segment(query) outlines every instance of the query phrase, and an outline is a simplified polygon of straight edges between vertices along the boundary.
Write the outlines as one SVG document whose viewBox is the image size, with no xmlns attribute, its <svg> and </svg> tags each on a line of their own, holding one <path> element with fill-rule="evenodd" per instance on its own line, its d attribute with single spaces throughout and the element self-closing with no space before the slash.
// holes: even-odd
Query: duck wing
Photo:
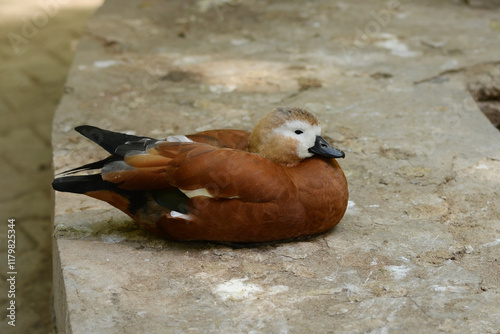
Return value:
<svg viewBox="0 0 500 334">
<path fill-rule="evenodd" d="M 110 162 L 102 168 L 102 179 L 115 184 L 120 188 L 130 190 L 151 190 L 175 187 L 183 191 L 200 191 L 214 198 L 239 198 L 240 200 L 256 202 L 269 200 L 276 197 L 284 189 L 290 189 L 284 186 L 287 182 L 291 182 L 280 166 L 258 155 L 237 149 L 221 148 L 202 143 L 194 143 L 158 141 L 149 145 L 142 151 L 131 150 L 124 154 L 123 160 Z"/>
<path fill-rule="evenodd" d="M 248 144 L 249 142 L 250 132 L 241 130 L 227 129 L 220 130 L 213 130 L 205 131 L 185 136 L 195 142 L 203 143 L 222 148 L 231 148 L 241 150 L 247 150 Z"/>
</svg>

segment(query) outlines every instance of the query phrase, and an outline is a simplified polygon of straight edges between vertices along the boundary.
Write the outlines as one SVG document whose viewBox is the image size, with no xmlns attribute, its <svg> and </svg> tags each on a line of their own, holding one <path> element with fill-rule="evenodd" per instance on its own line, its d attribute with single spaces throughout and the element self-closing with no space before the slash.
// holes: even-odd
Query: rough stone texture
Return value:
<svg viewBox="0 0 500 334">
<path fill-rule="evenodd" d="M 480 108 L 496 128 L 500 130 L 500 67 L 498 63 L 495 65 L 479 65 L 468 70 L 469 74 L 469 79 L 468 88 Z"/>
<path fill-rule="evenodd" d="M 51 127 L 53 116 L 63 92 L 64 85 L 78 39 L 90 14 L 98 5 L 99 0 L 74 0 L 58 5 L 56 1 L 21 0 L 17 1 L 0 1 L 0 156 L 1 160 L 0 197 L 0 210 L 2 214 L 0 232 L 0 308 L 1 312 L 0 333 L 52 333 L 54 329 L 53 316 L 51 311 L 52 279 L 52 235 L 53 223 L 51 217 L 53 209 L 50 184 L 53 175 L 52 168 Z M 10 217 L 16 219 L 16 299 L 7 297 L 10 286 L 7 282 L 8 275 L 7 262 L 7 221 Z M 10 300 L 16 300 L 16 327 L 10 326 L 6 317 Z M 41 6 L 45 3 L 56 3 L 49 18 Z M 33 16 L 38 18 L 36 29 L 26 30 L 26 26 L 33 23 Z M 19 36 L 19 43 L 11 43 L 10 34 Z"/>
<path fill-rule="evenodd" d="M 104 152 L 71 130 L 74 126 L 86 123 L 110 129 L 158 137 L 224 127 L 251 129 L 257 120 L 277 105 L 304 106 L 324 122 L 324 134 L 348 155 L 341 163 L 350 184 L 350 206 L 344 220 L 332 231 L 308 241 L 239 249 L 204 243 L 178 243 L 161 240 L 141 230 L 122 213 L 101 202 L 78 195 L 56 193 L 54 259 L 56 316 L 59 329 L 66 333 L 164 333 L 296 333 L 319 332 L 351 333 L 452 332 L 497 333 L 500 326 L 500 205 L 500 134 L 480 111 L 467 89 L 470 66 L 498 66 L 500 52 L 498 11 L 472 8 L 461 2 L 407 1 L 294 2 L 284 1 L 204 1 L 168 2 L 108 0 L 93 18 L 81 42 L 54 125 L 53 141 L 56 172 L 105 156 Z"/>
</svg>

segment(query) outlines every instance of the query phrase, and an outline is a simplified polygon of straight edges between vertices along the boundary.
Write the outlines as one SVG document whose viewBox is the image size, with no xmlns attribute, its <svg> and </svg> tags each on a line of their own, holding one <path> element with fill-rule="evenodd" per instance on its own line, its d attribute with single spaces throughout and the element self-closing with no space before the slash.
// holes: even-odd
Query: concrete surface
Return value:
<svg viewBox="0 0 500 334">
<path fill-rule="evenodd" d="M 350 206 L 344 219 L 333 231 L 308 241 L 239 249 L 204 243 L 177 243 L 161 240 L 141 230 L 123 214 L 101 202 L 73 194 L 56 194 L 54 244 L 55 305 L 58 329 L 65 333 L 452 333 L 500 333 L 500 205 L 500 133 L 480 111 L 467 88 L 476 75 L 496 73 L 500 60 L 499 9 L 473 8 L 460 1 L 352 1 L 348 2 L 218 1 L 161 2 L 137 0 L 108 0 L 92 19 L 79 46 L 54 123 L 53 140 L 55 171 L 61 171 L 104 156 L 104 152 L 72 131 L 73 127 L 85 123 L 111 129 L 158 137 L 224 127 L 249 129 L 275 105 L 304 106 L 324 121 L 324 134 L 348 155 L 340 162 L 350 183 Z"/>
<path fill-rule="evenodd" d="M 0 1 L 0 155 L 2 160 L 0 184 L 0 208 L 2 222 L 0 230 L 0 306 L 1 312 L 0 333 L 51 333 L 55 330 L 51 313 L 52 275 L 52 204 L 50 184 L 53 174 L 51 166 L 52 162 L 51 135 L 53 115 L 63 93 L 65 81 L 78 39 L 82 32 L 86 21 L 100 1 L 92 0 L 74 0 L 52 7 L 51 15 L 45 14 L 43 4 L 60 3 L 55 1 L 18 0 L 12 1 Z M 8 298 L 9 290 L 7 268 L 7 221 L 10 217 L 16 219 L 16 298 Z M 16 300 L 16 327 L 8 326 L 6 315 L 10 300 Z M 38 19 L 36 29 L 26 30 L 34 17 Z M 7 36 L 20 36 L 13 45 Z"/>
</svg>

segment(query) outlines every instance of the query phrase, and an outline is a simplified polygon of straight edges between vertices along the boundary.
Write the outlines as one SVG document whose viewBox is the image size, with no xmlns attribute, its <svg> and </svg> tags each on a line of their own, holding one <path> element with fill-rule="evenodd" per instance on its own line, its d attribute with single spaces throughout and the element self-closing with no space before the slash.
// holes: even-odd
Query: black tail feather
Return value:
<svg viewBox="0 0 500 334">
<path fill-rule="evenodd" d="M 75 128 L 75 130 L 87 138 L 99 145 L 104 149 L 111 154 L 114 154 L 118 146 L 126 143 L 132 141 L 139 141 L 145 139 L 153 139 L 148 137 L 142 137 L 121 133 L 101 129 L 94 126 L 87 125 L 83 125 Z"/>
<path fill-rule="evenodd" d="M 103 168 L 106 163 L 118 160 L 126 154 L 130 149 L 134 149 L 144 150 L 151 141 L 155 141 L 154 139 L 147 137 L 141 137 L 105 130 L 89 125 L 83 125 L 75 128 L 76 131 L 99 145 L 112 155 L 102 160 L 94 162 L 59 173 L 58 175 L 68 175 L 83 171 Z"/>
<path fill-rule="evenodd" d="M 159 205 L 182 213 L 186 213 L 189 198 L 176 188 L 167 189 L 163 191 L 150 192 L 138 190 L 128 190 L 119 188 L 119 185 L 103 180 L 101 173 L 86 175 L 71 175 L 79 172 L 91 170 L 98 170 L 103 168 L 107 164 L 114 161 L 122 160 L 126 153 L 132 151 L 143 151 L 148 149 L 157 140 L 147 137 L 142 137 L 114 132 L 87 125 L 75 127 L 76 131 L 99 145 L 112 155 L 99 161 L 89 163 L 58 174 L 63 176 L 55 178 L 51 185 L 55 191 L 85 194 L 98 199 L 103 200 L 129 214 L 135 214 L 138 210 L 144 208 L 148 200 L 154 200 Z M 107 191 L 110 191 L 119 196 L 112 199 Z"/>
<path fill-rule="evenodd" d="M 118 159 L 112 156 L 110 156 L 106 158 L 95 162 L 90 163 L 65 171 L 59 173 L 56 175 L 68 175 L 77 173 L 82 171 L 86 171 L 96 169 L 101 169 L 107 163 L 108 163 Z"/>
<path fill-rule="evenodd" d="M 93 175 L 73 176 L 66 176 L 57 178 L 51 183 L 54 190 L 62 192 L 67 192 L 81 194 L 85 194 L 98 199 L 107 201 L 108 203 L 129 214 L 134 214 L 146 204 L 148 196 L 148 193 L 143 191 L 134 191 L 121 189 L 114 184 L 103 180 L 100 174 L 91 174 Z M 125 200 L 122 202 L 110 202 L 100 196 L 104 195 L 105 191 L 111 191 Z"/>
<path fill-rule="evenodd" d="M 53 189 L 57 191 L 84 194 L 88 192 L 102 190 L 109 190 L 116 191 L 117 187 L 113 184 L 109 182 L 102 180 L 101 174 L 93 174 L 91 175 L 71 176 L 67 176 L 56 178 L 52 183 Z"/>
</svg>

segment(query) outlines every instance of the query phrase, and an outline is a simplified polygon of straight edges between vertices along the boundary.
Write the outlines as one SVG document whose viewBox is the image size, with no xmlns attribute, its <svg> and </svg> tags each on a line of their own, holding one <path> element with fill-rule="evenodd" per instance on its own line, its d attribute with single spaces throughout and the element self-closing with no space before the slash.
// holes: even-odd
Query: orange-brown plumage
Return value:
<svg viewBox="0 0 500 334">
<path fill-rule="evenodd" d="M 172 137 L 159 141 L 149 138 L 127 138 L 128 143 L 120 141 L 120 134 L 104 131 L 104 141 L 108 137 L 107 151 L 115 150 L 110 158 L 69 171 L 71 173 L 81 170 L 100 168 L 102 173 L 89 176 L 66 176 L 56 179 L 53 184 L 56 190 L 82 193 L 106 201 L 128 214 L 143 227 L 163 237 L 178 240 L 205 240 L 231 242 L 255 242 L 274 241 L 314 235 L 329 230 L 340 221 L 347 207 L 348 193 L 347 182 L 341 168 L 334 158 L 343 157 L 343 153 L 329 146 L 320 136 L 319 122 L 312 114 L 300 108 L 278 108 L 262 119 L 251 133 L 239 130 L 212 130 L 182 137 Z M 100 130 L 92 127 L 85 126 L 76 129 L 82 133 Z"/>
</svg>

